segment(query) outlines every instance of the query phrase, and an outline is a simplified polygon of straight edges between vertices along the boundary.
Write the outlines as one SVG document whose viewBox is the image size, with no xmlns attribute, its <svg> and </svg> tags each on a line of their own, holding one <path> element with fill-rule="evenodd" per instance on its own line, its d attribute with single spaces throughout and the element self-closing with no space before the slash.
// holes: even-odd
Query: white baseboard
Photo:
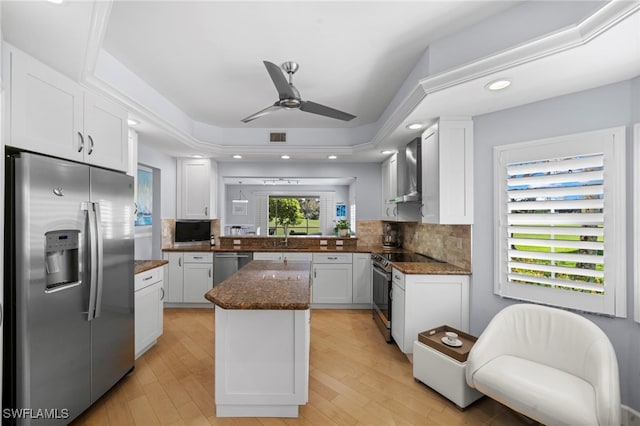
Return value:
<svg viewBox="0 0 640 426">
<path fill-rule="evenodd" d="M 640 426 L 640 412 L 637 411 L 625 405 L 621 405 L 621 426 Z"/>
</svg>

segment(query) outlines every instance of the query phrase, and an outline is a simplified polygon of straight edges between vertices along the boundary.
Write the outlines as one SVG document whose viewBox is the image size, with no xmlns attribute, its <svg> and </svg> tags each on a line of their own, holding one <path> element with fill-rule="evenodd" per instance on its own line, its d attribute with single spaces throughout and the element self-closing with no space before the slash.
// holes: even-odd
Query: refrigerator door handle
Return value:
<svg viewBox="0 0 640 426">
<path fill-rule="evenodd" d="M 94 205 L 95 212 L 94 217 L 96 234 L 97 238 L 96 245 L 97 256 L 96 275 L 97 290 L 96 295 L 95 313 L 94 318 L 100 317 L 101 312 L 103 288 L 103 273 L 104 267 L 103 236 L 101 222 L 100 204 L 96 202 Z"/>
<path fill-rule="evenodd" d="M 96 242 L 97 238 L 95 226 L 95 213 L 93 203 L 87 202 L 82 204 L 82 210 L 87 211 L 88 235 L 88 240 L 87 248 L 89 263 L 88 267 L 89 279 L 89 292 L 88 315 L 87 320 L 90 321 L 95 318 L 97 276 L 96 272 L 97 266 L 97 244 Z"/>
</svg>

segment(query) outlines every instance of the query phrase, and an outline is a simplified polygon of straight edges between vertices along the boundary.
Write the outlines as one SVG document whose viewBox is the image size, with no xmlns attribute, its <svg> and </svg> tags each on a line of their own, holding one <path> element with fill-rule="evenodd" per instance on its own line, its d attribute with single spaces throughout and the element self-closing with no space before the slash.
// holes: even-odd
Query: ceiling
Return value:
<svg viewBox="0 0 640 426">
<path fill-rule="evenodd" d="M 427 124 L 444 115 L 473 116 L 631 78 L 640 74 L 640 13 L 635 5 L 605 17 L 592 19 L 529 43 L 523 43 L 450 69 L 414 75 L 431 44 L 457 35 L 488 18 L 509 12 L 518 1 L 354 1 L 350 2 L 310 1 L 99 1 L 95 2 L 67 0 L 59 6 L 43 1 L 1 1 L 2 31 L 4 39 L 77 81 L 92 85 L 94 73 L 103 72 L 97 59 L 105 51 L 147 85 L 128 91 L 118 86 L 116 77 L 99 88 L 119 99 L 141 123 L 137 128 L 142 142 L 176 157 L 199 153 L 226 161 L 234 154 L 243 154 L 243 160 L 277 161 L 286 148 L 295 160 L 326 160 L 328 154 L 338 154 L 338 161 L 381 161 L 381 149 L 398 147 L 421 131 L 408 132 L 404 125 L 416 121 Z M 279 111 L 245 124 L 239 120 L 274 103 L 278 95 L 263 64 L 264 59 L 278 64 L 291 59 L 301 64 L 293 79 L 301 97 L 357 115 L 355 120 L 345 122 L 299 111 Z M 507 76 L 515 83 L 502 93 L 492 93 L 483 89 L 486 83 L 499 76 Z M 266 142 L 270 130 L 287 132 L 292 138 L 287 144 L 273 147 Z M 141 101 L 144 97 L 163 101 L 155 105 Z"/>
</svg>

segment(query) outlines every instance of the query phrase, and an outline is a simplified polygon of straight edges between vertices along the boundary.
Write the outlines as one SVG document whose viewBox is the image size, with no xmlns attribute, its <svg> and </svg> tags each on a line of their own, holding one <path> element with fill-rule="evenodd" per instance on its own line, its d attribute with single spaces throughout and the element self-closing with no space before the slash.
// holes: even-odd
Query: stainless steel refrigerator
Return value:
<svg viewBox="0 0 640 426">
<path fill-rule="evenodd" d="M 3 409 L 16 408 L 14 419 L 4 418 L 4 422 L 15 420 L 17 424 L 67 424 L 85 410 L 134 368 L 134 221 L 133 178 L 125 174 L 44 156 L 21 152 L 6 156 L 5 245 L 5 296 L 6 314 L 3 368 Z"/>
</svg>

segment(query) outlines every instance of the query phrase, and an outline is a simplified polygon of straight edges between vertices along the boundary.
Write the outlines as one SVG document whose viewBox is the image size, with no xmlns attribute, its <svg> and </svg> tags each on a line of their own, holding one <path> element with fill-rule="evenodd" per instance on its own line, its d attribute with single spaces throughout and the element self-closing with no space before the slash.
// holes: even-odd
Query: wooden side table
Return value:
<svg viewBox="0 0 640 426">
<path fill-rule="evenodd" d="M 419 333 L 418 338 L 413 344 L 413 374 L 414 378 L 435 390 L 453 402 L 459 407 L 463 409 L 484 395 L 467 385 L 465 375 L 466 360 L 470 350 L 477 339 L 473 336 L 445 325 Z M 453 347 L 443 344 L 442 339 L 447 331 L 451 331 L 457 333 L 463 345 L 459 347 Z"/>
</svg>

